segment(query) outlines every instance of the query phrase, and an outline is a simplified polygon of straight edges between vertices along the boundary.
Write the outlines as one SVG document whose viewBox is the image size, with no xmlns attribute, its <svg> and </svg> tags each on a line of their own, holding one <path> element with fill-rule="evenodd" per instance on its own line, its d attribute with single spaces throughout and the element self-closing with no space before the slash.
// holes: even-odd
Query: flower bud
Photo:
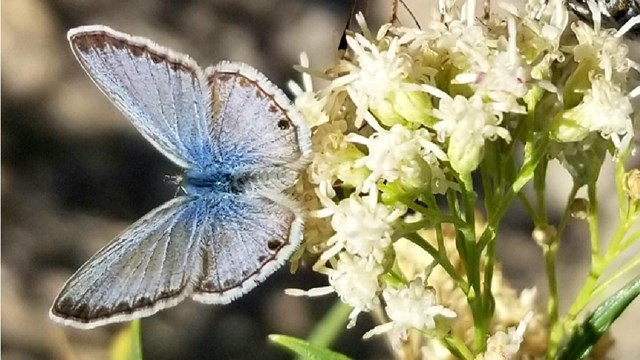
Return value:
<svg viewBox="0 0 640 360">
<path fill-rule="evenodd" d="M 583 126 L 582 123 L 578 117 L 578 113 L 574 110 L 575 108 L 563 112 L 556 116 L 551 125 L 550 130 L 550 138 L 558 142 L 573 142 L 580 141 L 586 138 L 590 133 L 589 129 Z"/>
<path fill-rule="evenodd" d="M 434 124 L 436 119 L 428 115 L 433 107 L 430 96 L 424 92 L 418 91 L 407 92 L 399 91 L 390 94 L 389 98 L 395 109 L 404 119 L 413 124 L 431 126 Z"/>
<path fill-rule="evenodd" d="M 477 168 L 481 161 L 484 153 L 484 147 L 470 141 L 461 141 L 457 138 L 461 137 L 468 140 L 468 135 L 461 133 L 466 130 L 459 127 L 459 131 L 455 131 L 449 139 L 449 146 L 447 152 L 448 159 L 453 169 L 458 173 L 462 175 L 466 175 L 469 174 Z"/>
<path fill-rule="evenodd" d="M 392 126 L 397 124 L 405 126 L 407 123 L 403 117 L 395 110 L 393 105 L 390 101 L 385 99 L 383 101 L 371 106 L 370 109 L 371 113 L 377 118 L 380 123 L 388 127 L 392 127 Z"/>
<path fill-rule="evenodd" d="M 542 247 L 545 247 L 553 244 L 556 239 L 557 235 L 557 231 L 555 227 L 551 225 L 546 225 L 542 226 L 538 226 L 534 229 L 532 233 L 532 237 L 537 244 Z"/>
<path fill-rule="evenodd" d="M 583 198 L 577 198 L 573 200 L 570 206 L 570 212 L 572 217 L 583 220 L 588 216 L 589 212 L 589 201 Z"/>
<path fill-rule="evenodd" d="M 355 161 L 363 156 L 362 152 L 356 148 L 353 144 L 349 144 L 344 148 L 335 154 L 340 158 L 335 161 L 335 173 L 337 178 L 342 181 L 344 185 L 356 187 L 363 183 L 366 178 L 368 177 L 370 172 L 366 168 L 355 166 Z"/>
<path fill-rule="evenodd" d="M 640 169 L 634 169 L 624 174 L 624 190 L 627 195 L 631 199 L 635 201 L 640 200 Z"/>
<path fill-rule="evenodd" d="M 389 93 L 384 101 L 371 105 L 370 110 L 383 125 L 390 127 L 396 124 L 400 124 L 412 128 L 416 128 L 420 125 L 432 126 L 435 122 L 435 118 L 429 115 L 433 106 L 429 95 L 420 91 L 395 91 Z"/>
</svg>

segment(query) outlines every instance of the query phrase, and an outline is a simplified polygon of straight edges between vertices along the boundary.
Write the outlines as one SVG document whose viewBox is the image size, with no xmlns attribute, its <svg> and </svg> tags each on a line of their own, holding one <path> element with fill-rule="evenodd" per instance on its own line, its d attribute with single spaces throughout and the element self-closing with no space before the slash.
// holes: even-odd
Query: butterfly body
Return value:
<svg viewBox="0 0 640 360">
<path fill-rule="evenodd" d="M 49 315 L 56 321 L 79 328 L 88 328 L 151 315 L 162 309 L 173 306 L 188 297 L 203 303 L 228 303 L 248 292 L 281 266 L 301 242 L 303 223 L 303 208 L 288 194 L 308 160 L 310 149 L 310 133 L 301 116 L 281 90 L 255 69 L 243 63 L 222 62 L 203 70 L 189 57 L 160 46 L 148 39 L 119 32 L 104 26 L 96 25 L 70 29 L 68 36 L 74 54 L 91 79 L 152 145 L 184 171 L 180 181 L 180 195 L 156 208 L 130 226 L 85 263 L 67 282 L 54 302 Z"/>
<path fill-rule="evenodd" d="M 209 173 L 205 172 L 191 171 L 184 174 L 184 176 L 180 186 L 186 194 L 191 195 L 205 196 L 211 193 L 238 193 L 242 191 L 242 177 L 235 176 L 228 172 L 215 172 Z"/>
</svg>

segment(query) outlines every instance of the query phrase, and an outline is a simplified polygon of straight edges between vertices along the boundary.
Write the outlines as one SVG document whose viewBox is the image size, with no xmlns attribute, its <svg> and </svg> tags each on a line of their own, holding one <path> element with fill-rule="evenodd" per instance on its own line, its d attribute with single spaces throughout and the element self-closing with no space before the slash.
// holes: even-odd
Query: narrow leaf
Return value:
<svg viewBox="0 0 640 360">
<path fill-rule="evenodd" d="M 605 332 L 609 329 L 612 324 L 626 308 L 640 293 L 640 277 L 636 277 L 615 294 L 610 297 L 600 305 L 596 309 L 582 324 L 575 329 L 571 337 L 558 353 L 555 359 L 564 360 L 584 359 L 589 355 L 594 346 Z"/>
<path fill-rule="evenodd" d="M 302 358 L 310 360 L 349 360 L 350 358 L 342 354 L 338 353 L 317 345 L 315 345 L 304 340 L 284 335 L 272 334 L 274 335 L 269 335 L 269 340 L 274 343 L 296 354 Z"/>
<path fill-rule="evenodd" d="M 140 320 L 138 319 L 131 322 L 129 326 L 123 329 L 117 333 L 112 343 L 110 358 L 112 360 L 142 360 L 142 348 L 140 338 Z"/>
<path fill-rule="evenodd" d="M 334 305 L 327 314 L 323 317 L 321 321 L 317 323 L 307 340 L 310 343 L 323 347 L 331 346 L 336 338 L 346 327 L 348 321 L 348 317 L 352 310 L 352 308 L 341 301 L 337 300 Z"/>
</svg>

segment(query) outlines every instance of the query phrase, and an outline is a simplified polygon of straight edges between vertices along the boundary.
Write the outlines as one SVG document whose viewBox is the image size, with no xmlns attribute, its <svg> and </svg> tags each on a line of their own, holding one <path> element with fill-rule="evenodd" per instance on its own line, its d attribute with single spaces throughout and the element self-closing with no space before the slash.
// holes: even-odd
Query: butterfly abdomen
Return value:
<svg viewBox="0 0 640 360">
<path fill-rule="evenodd" d="M 221 193 L 238 193 L 240 189 L 233 185 L 234 182 L 232 174 L 225 172 L 207 172 L 189 171 L 184 174 L 181 187 L 187 195 L 192 195 L 196 196 L 201 195 L 206 195 L 214 192 Z"/>
<path fill-rule="evenodd" d="M 195 196 L 202 195 L 206 195 L 214 192 L 236 194 L 259 190 L 268 190 L 279 192 L 286 190 L 294 185 L 299 175 L 299 171 L 297 170 L 280 167 L 273 168 L 254 171 L 241 171 L 236 174 L 232 174 L 227 172 L 211 172 L 189 171 L 184 174 L 182 182 L 180 185 L 186 194 Z"/>
</svg>

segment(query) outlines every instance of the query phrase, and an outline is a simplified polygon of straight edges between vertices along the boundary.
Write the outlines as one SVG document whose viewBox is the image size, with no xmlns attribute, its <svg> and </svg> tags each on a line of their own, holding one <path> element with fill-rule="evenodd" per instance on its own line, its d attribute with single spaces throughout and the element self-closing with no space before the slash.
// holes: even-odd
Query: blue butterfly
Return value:
<svg viewBox="0 0 640 360">
<path fill-rule="evenodd" d="M 310 133 L 301 116 L 284 93 L 254 68 L 242 63 L 223 62 L 203 70 L 190 57 L 162 47 L 145 38 L 130 36 L 102 25 L 77 27 L 67 33 L 74 54 L 91 79 L 154 147 L 185 171 L 180 180 L 181 195 L 156 208 L 134 223 L 91 258 L 67 281 L 50 310 L 50 316 L 58 322 L 80 328 L 88 328 L 148 316 L 180 302 L 188 296 L 201 303 L 228 303 L 248 292 L 282 265 L 302 241 L 303 208 L 285 192 L 294 185 L 307 162 L 310 151 Z"/>
</svg>

